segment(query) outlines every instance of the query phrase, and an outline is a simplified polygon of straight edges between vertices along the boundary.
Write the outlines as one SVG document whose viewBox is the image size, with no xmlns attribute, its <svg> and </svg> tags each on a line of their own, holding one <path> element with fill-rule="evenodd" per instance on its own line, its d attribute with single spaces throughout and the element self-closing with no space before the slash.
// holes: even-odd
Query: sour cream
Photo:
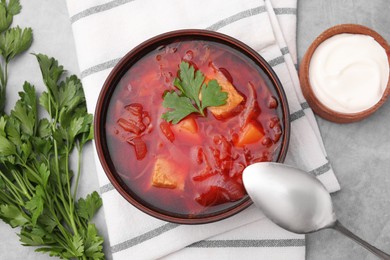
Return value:
<svg viewBox="0 0 390 260">
<path fill-rule="evenodd" d="M 343 113 L 355 113 L 363 111 L 375 105 L 381 98 L 387 86 L 389 77 L 389 61 L 385 50 L 373 37 L 359 34 L 340 34 L 331 37 L 323 42 L 318 46 L 313 54 L 310 62 L 309 73 L 310 83 L 314 93 L 322 104 L 335 111 Z"/>
</svg>

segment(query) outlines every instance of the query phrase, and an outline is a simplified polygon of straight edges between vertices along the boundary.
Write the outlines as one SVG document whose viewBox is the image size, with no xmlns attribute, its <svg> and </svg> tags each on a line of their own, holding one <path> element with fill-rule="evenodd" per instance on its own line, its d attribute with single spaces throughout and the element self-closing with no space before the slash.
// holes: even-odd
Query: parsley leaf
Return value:
<svg viewBox="0 0 390 260">
<path fill-rule="evenodd" d="M 8 13 L 6 6 L 1 3 L 0 6 L 0 32 L 2 32 L 8 29 L 12 22 L 13 18 L 13 16 Z"/>
<path fill-rule="evenodd" d="M 21 241 L 23 245 L 39 246 L 47 244 L 54 243 L 55 241 L 51 235 L 45 230 L 37 226 L 35 228 L 29 229 L 25 227 L 23 228 L 22 229 L 19 235 L 20 239 L 20 243 Z"/>
<path fill-rule="evenodd" d="M 19 0 L 9 0 L 7 8 L 9 14 L 13 15 L 13 16 L 20 13 L 22 7 L 21 6 Z M 2 1 L 5 5 L 5 0 L 3 0 Z"/>
<path fill-rule="evenodd" d="M 197 106 L 200 107 L 199 92 L 205 77 L 198 69 L 195 73 L 195 68 L 188 63 L 186 62 L 181 62 L 180 67 L 179 74 L 180 78 L 176 78 L 174 82 L 174 85 L 179 89 L 180 89 L 183 94 L 189 98 L 194 101 Z"/>
<path fill-rule="evenodd" d="M 42 54 L 36 54 L 37 60 L 38 60 L 44 82 L 48 90 L 47 92 L 44 92 L 40 99 L 40 103 L 47 111 L 50 115 L 54 114 L 59 102 L 59 88 L 57 84 L 62 75 L 64 71 L 63 66 L 59 65 L 57 60 L 54 59 Z"/>
<path fill-rule="evenodd" d="M 16 104 L 14 108 L 10 113 L 21 122 L 22 122 L 21 126 L 22 132 L 28 135 L 34 135 L 37 124 L 37 111 L 36 107 L 37 105 L 35 88 L 27 82 L 25 82 L 23 87 L 24 91 L 19 93 L 20 99 Z"/>
<path fill-rule="evenodd" d="M 29 220 L 25 213 L 21 212 L 19 208 L 17 206 L 13 205 L 3 204 L 4 205 L 0 205 L 0 218 L 2 218 L 5 222 L 9 223 L 12 227 L 22 226 L 29 222 Z"/>
<path fill-rule="evenodd" d="M 228 94 L 225 92 L 221 92 L 221 87 L 216 80 L 212 80 L 210 81 L 209 81 L 207 86 L 203 85 L 201 92 L 202 99 L 201 108 L 202 110 L 206 108 L 206 107 L 215 106 L 220 106 L 226 104 L 227 96 Z"/>
<path fill-rule="evenodd" d="M 26 203 L 26 209 L 32 212 L 32 216 L 31 221 L 34 226 L 36 225 L 38 217 L 42 214 L 43 210 L 44 202 L 44 192 L 42 187 L 41 186 L 37 186 L 36 189 L 36 191 L 31 200 Z"/>
<path fill-rule="evenodd" d="M 175 92 L 167 92 L 164 97 L 163 104 L 164 107 L 172 109 L 162 115 L 162 118 L 168 122 L 172 121 L 173 124 L 176 124 L 181 120 L 190 114 L 198 111 L 192 104 L 190 99 L 186 97 L 182 96 L 180 96 Z"/>
<path fill-rule="evenodd" d="M 98 193 L 96 191 L 91 194 L 87 195 L 86 199 L 80 198 L 78 201 L 76 209 L 78 215 L 82 218 L 86 220 L 91 220 L 93 216 L 94 216 L 96 212 L 102 205 L 102 201 Z"/>
<path fill-rule="evenodd" d="M 13 155 L 16 153 L 16 149 L 14 144 L 5 137 L 0 135 L 0 156 L 4 156 Z"/>
<path fill-rule="evenodd" d="M 16 14 L 20 13 L 21 7 L 19 0 L 9 0 L 7 5 L 6 0 L 1 0 L 0 5 L 0 32 L 2 32 L 8 29 L 11 24 L 13 20 L 13 16 L 18 15 Z"/>
<path fill-rule="evenodd" d="M 14 28 L 10 28 L 13 20 L 13 16 L 18 14 L 21 10 L 21 6 L 19 0 L 0 0 L 0 115 L 3 115 L 6 101 L 6 88 L 8 81 L 8 64 L 13 58 L 27 50 L 31 46 L 33 38 L 32 32 L 32 28 L 27 28 L 23 29 L 18 26 Z"/>
<path fill-rule="evenodd" d="M 85 250 L 85 255 L 90 258 L 95 259 L 99 259 L 104 258 L 104 254 L 102 252 L 103 244 L 104 240 L 100 237 L 98 235 L 97 230 L 94 224 L 88 224 L 86 239 L 84 244 Z"/>
<path fill-rule="evenodd" d="M 197 70 L 187 62 L 183 61 L 180 63 L 179 77 L 174 79 L 174 86 L 181 92 L 180 95 L 174 91 L 166 93 L 163 98 L 163 107 L 170 109 L 162 115 L 162 119 L 176 124 L 191 113 L 198 113 L 203 116 L 205 116 L 204 109 L 211 106 L 220 106 L 226 104 L 228 93 L 222 91 L 221 87 L 216 80 L 209 81 L 208 84 L 204 83 L 205 77 L 201 71 Z M 199 97 L 201 94 L 202 100 Z"/>
<path fill-rule="evenodd" d="M 8 62 L 16 56 L 26 50 L 31 46 L 32 42 L 32 28 L 26 28 L 22 30 L 19 26 L 8 30 L 4 33 L 0 35 L 0 51 L 1 55 L 5 58 L 6 62 Z"/>
</svg>

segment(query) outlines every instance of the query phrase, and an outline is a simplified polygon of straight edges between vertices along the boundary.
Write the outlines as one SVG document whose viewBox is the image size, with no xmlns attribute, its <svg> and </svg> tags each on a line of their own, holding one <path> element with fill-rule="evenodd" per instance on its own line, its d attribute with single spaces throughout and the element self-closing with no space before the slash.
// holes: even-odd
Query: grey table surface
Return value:
<svg viewBox="0 0 390 260">
<path fill-rule="evenodd" d="M 317 117 L 317 120 L 329 158 L 343 190 L 332 195 L 337 216 L 343 223 L 357 234 L 390 253 L 390 132 L 390 102 L 387 102 L 373 115 L 363 121 L 344 125 L 332 123 Z M 310 44 L 322 31 L 334 25 L 342 23 L 357 23 L 365 25 L 377 31 L 390 42 L 390 0 L 332 0 L 328 1 L 314 0 L 299 0 L 298 5 L 298 19 L 297 36 L 298 56 L 300 60 Z M 42 53 L 56 57 L 70 73 L 78 74 L 79 72 L 71 27 L 69 20 L 65 0 L 21 0 L 23 11 L 14 18 L 14 25 L 29 26 L 34 29 L 34 42 L 29 52 L 34 53 Z M 375 259 L 359 246 L 331 229 L 307 235 L 307 259 Z M 34 56 L 25 54 L 10 65 L 10 76 L 8 91 L 8 110 L 12 107 L 25 80 L 34 84 L 40 92 L 44 89 L 37 63 Z M 16 231 L 0 221 L 0 259 L 50 259 L 49 256 L 35 253 L 33 248 L 20 247 Z M 93 165 L 92 145 L 85 148 L 83 170 L 84 174 L 81 180 L 81 195 L 97 189 L 98 185 L 94 170 L 84 165 Z M 103 214 L 100 210 L 95 220 L 103 236 L 107 234 Z"/>
</svg>

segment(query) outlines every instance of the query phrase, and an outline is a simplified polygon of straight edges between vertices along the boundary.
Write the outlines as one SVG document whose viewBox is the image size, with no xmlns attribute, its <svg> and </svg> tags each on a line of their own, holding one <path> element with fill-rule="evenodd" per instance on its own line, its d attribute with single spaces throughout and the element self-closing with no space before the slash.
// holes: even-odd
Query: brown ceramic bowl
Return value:
<svg viewBox="0 0 390 260">
<path fill-rule="evenodd" d="M 363 111 L 356 113 L 342 113 L 333 110 L 325 105 L 317 98 L 310 85 L 309 74 L 310 60 L 317 47 L 323 42 L 329 38 L 338 34 L 346 33 L 353 34 L 362 34 L 372 36 L 385 50 L 389 60 L 389 67 L 390 65 L 390 47 L 384 38 L 376 32 L 371 29 L 361 25 L 353 24 L 340 24 L 342 25 L 337 25 L 328 29 L 318 36 L 310 46 L 302 59 L 299 70 L 299 77 L 303 94 L 310 106 L 316 114 L 327 120 L 338 123 L 349 123 L 359 121 L 366 118 L 377 110 L 387 99 L 390 89 L 390 81 L 389 81 L 381 99 L 372 107 Z"/>
<path fill-rule="evenodd" d="M 200 224 L 214 222 L 231 216 L 241 211 L 253 203 L 247 195 L 232 206 L 222 208 L 216 212 L 204 215 L 182 214 L 176 214 L 162 208 L 157 208 L 145 202 L 142 194 L 138 194 L 128 187 L 123 178 L 118 172 L 113 162 L 107 142 L 107 132 L 106 123 L 108 115 L 108 108 L 118 83 L 128 70 L 138 61 L 150 52 L 168 44 L 191 40 L 211 41 L 237 50 L 247 58 L 254 62 L 268 78 L 267 80 L 271 82 L 269 88 L 280 101 L 280 123 L 283 130 L 275 161 L 283 162 L 287 151 L 289 141 L 290 129 L 289 111 L 286 97 L 281 84 L 273 70 L 259 54 L 246 45 L 233 38 L 222 34 L 204 30 L 180 30 L 166 33 L 159 35 L 144 42 L 126 54 L 114 68 L 106 80 L 101 91 L 96 108 L 94 125 L 96 146 L 99 158 L 102 166 L 109 179 L 118 192 L 130 203 L 142 211 L 152 216 L 166 221 L 183 224 Z"/>
</svg>

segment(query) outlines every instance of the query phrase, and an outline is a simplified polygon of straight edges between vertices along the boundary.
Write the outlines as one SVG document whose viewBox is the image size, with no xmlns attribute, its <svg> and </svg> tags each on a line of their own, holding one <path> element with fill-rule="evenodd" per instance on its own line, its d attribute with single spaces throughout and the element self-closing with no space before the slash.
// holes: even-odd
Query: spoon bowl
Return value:
<svg viewBox="0 0 390 260">
<path fill-rule="evenodd" d="M 243 181 L 246 189 L 249 195 L 257 207 L 261 209 L 267 217 L 280 226 L 295 233 L 303 234 L 313 232 L 334 225 L 336 220 L 331 199 L 329 193 L 320 181 L 312 175 L 306 173 L 301 170 L 287 165 L 272 163 L 256 163 L 249 166 L 244 170 L 243 177 Z"/>
<path fill-rule="evenodd" d="M 333 205 L 329 194 L 325 187 L 317 178 L 302 170 L 294 167 L 279 163 L 262 162 L 253 164 L 245 168 L 243 172 L 243 184 L 249 196 L 257 207 L 272 221 L 281 227 L 287 230 L 295 233 L 304 234 L 314 232 L 326 228 L 332 228 L 347 236 L 377 256 L 381 259 L 389 260 L 390 256 L 382 251 L 363 240 L 344 227 L 337 219 L 333 209 Z"/>
</svg>

